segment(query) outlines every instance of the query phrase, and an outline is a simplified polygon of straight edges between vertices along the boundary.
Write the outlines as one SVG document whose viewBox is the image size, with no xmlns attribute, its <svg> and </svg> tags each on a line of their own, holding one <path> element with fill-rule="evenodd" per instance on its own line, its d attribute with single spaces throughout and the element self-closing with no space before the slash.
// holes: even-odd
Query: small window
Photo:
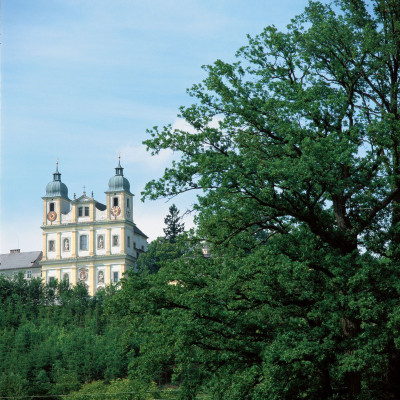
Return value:
<svg viewBox="0 0 400 400">
<path fill-rule="evenodd" d="M 84 210 L 84 214 L 85 216 L 89 216 L 89 207 L 85 207 Z"/>
<path fill-rule="evenodd" d="M 113 205 L 114 207 L 119 205 L 118 202 L 118 197 L 114 197 L 113 200 Z"/>
<path fill-rule="evenodd" d="M 130 248 L 131 247 L 130 236 L 128 236 L 127 239 L 127 247 Z"/>
<path fill-rule="evenodd" d="M 55 277 L 49 277 L 49 282 L 54 282 L 55 281 Z"/>
<path fill-rule="evenodd" d="M 119 236 L 117 235 L 113 235 L 113 246 L 119 246 Z"/>
<path fill-rule="evenodd" d="M 63 276 L 63 281 L 67 283 L 69 283 L 69 275 L 68 273 L 64 273 Z"/>
<path fill-rule="evenodd" d="M 144 252 L 144 245 L 142 245 L 141 248 Z"/>
<path fill-rule="evenodd" d="M 50 203 L 49 207 L 49 211 L 55 211 L 55 204 L 54 203 Z"/>
<path fill-rule="evenodd" d="M 29 280 L 32 276 L 32 272 L 33 271 L 29 270 L 27 271 L 27 275 L 26 275 Z"/>
<path fill-rule="evenodd" d="M 83 216 L 83 207 L 78 207 L 78 215 L 79 217 Z"/>
<path fill-rule="evenodd" d="M 131 199 L 127 198 L 127 207 L 129 210 L 130 206 L 130 200 Z"/>
<path fill-rule="evenodd" d="M 87 247 L 87 235 L 81 235 L 80 238 L 80 250 L 85 250 L 89 249 Z"/>
<path fill-rule="evenodd" d="M 119 273 L 117 272 L 113 272 L 113 282 L 116 283 L 119 281 Z"/>
<path fill-rule="evenodd" d="M 48 243 L 48 251 L 50 252 L 54 252 L 55 250 L 55 242 L 54 240 L 50 240 Z"/>
</svg>

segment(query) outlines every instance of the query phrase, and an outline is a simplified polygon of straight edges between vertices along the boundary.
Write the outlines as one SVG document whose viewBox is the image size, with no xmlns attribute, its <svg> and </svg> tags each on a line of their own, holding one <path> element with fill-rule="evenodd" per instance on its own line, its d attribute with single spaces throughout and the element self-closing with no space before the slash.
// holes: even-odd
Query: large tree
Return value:
<svg viewBox="0 0 400 400">
<path fill-rule="evenodd" d="M 139 308 L 140 288 L 151 287 L 146 293 L 146 312 L 153 315 L 160 332 L 168 336 L 169 351 L 174 340 L 180 378 L 185 388 L 207 387 L 218 398 L 298 399 L 349 398 L 379 399 L 400 398 L 400 300 L 400 87 L 400 2 L 396 0 L 336 0 L 333 5 L 311 2 L 302 15 L 292 21 L 284 33 L 270 26 L 238 51 L 236 63 L 217 62 L 204 68 L 209 74 L 202 83 L 193 86 L 189 92 L 198 102 L 181 110 L 181 115 L 196 131 L 171 130 L 171 126 L 151 131 L 152 138 L 145 142 L 154 154 L 168 148 L 181 154 L 180 160 L 167 169 L 162 178 L 147 185 L 144 197 L 172 196 L 191 190 L 201 191 L 196 199 L 198 238 L 210 242 L 213 258 L 187 257 L 161 270 L 158 275 L 139 278 L 154 280 L 139 287 L 132 281 Z"/>
</svg>

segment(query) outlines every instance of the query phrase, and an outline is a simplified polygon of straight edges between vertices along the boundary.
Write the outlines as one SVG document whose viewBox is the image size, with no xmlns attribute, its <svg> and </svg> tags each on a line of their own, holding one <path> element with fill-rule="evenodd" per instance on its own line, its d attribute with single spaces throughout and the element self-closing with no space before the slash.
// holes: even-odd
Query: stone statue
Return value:
<svg viewBox="0 0 400 400">
<path fill-rule="evenodd" d="M 65 239 L 64 242 L 64 251 L 69 251 L 69 239 Z"/>
<path fill-rule="evenodd" d="M 104 273 L 101 269 L 98 273 L 98 283 L 104 283 Z"/>
<path fill-rule="evenodd" d="M 98 247 L 99 249 L 103 249 L 104 247 L 104 245 L 103 236 L 99 236 L 98 241 Z"/>
</svg>

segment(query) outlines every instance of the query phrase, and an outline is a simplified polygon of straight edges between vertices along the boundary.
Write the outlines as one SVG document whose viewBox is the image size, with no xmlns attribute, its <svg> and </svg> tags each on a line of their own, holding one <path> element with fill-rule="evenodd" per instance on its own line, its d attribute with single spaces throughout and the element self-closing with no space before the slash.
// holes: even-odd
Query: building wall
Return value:
<svg viewBox="0 0 400 400">
<path fill-rule="evenodd" d="M 41 278 L 42 269 L 40 268 L 25 268 L 23 269 L 12 269 L 2 270 L 1 269 L 0 274 L 11 277 L 16 276 L 20 273 L 23 273 L 26 279 Z"/>
</svg>

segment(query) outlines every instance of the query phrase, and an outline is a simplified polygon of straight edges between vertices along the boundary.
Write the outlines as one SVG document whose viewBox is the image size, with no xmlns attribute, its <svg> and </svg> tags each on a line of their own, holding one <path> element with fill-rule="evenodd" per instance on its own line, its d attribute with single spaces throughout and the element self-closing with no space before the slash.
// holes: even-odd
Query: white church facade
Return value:
<svg viewBox="0 0 400 400">
<path fill-rule="evenodd" d="M 118 282 L 127 270 L 133 268 L 137 259 L 141 253 L 147 250 L 147 237 L 134 223 L 132 209 L 133 195 L 130 191 L 130 183 L 123 175 L 123 169 L 119 162 L 115 170 L 115 175 L 109 179 L 106 195 L 106 204 L 102 204 L 84 192 L 80 198 L 69 199 L 67 186 L 62 182 L 57 163 L 56 171 L 53 175 L 53 181 L 46 185 L 46 194 L 43 198 L 43 224 L 41 228 L 43 233 L 42 260 L 42 279 L 47 283 L 54 279 L 60 280 L 68 280 L 73 286 L 80 282 L 87 285 L 90 295 L 94 295 L 97 290 L 109 284 Z"/>
</svg>

